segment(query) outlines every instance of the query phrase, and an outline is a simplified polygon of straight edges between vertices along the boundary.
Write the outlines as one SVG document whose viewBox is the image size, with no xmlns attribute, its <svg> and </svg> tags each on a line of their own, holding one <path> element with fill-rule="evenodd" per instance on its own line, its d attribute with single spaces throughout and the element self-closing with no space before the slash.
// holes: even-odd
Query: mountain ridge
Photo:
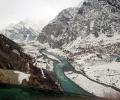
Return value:
<svg viewBox="0 0 120 100">
<path fill-rule="evenodd" d="M 103 34 L 107 36 L 108 37 L 112 37 L 116 34 L 119 34 L 120 32 L 119 28 L 120 26 L 119 21 L 120 23 L 120 17 L 119 19 L 120 11 L 117 6 L 119 6 L 119 1 L 117 0 L 115 0 L 117 2 L 112 2 L 113 0 L 85 0 L 81 6 L 82 7 L 76 8 L 69 8 L 64 10 L 58 14 L 58 15 L 52 22 L 45 26 L 39 35 L 38 40 L 43 43 L 48 42 L 51 47 L 56 48 L 61 48 L 64 44 L 68 44 L 69 42 L 74 41 L 77 37 L 81 37 L 81 39 L 83 39 L 87 37 L 88 35 L 93 34 L 96 38 Z"/>
<path fill-rule="evenodd" d="M 2 34 L 9 38 L 10 39 L 14 41 L 19 43 L 20 42 L 22 41 L 23 42 L 31 41 L 36 39 L 39 33 L 39 31 L 37 27 L 34 23 L 27 21 L 20 21 L 19 23 L 10 25 L 4 29 L 0 31 L 0 34 Z"/>
</svg>

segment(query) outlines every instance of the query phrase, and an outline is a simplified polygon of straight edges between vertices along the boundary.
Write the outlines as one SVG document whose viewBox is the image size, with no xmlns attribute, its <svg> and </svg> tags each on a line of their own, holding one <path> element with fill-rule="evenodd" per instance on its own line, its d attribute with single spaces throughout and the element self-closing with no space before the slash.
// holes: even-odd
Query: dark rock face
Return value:
<svg viewBox="0 0 120 100">
<path fill-rule="evenodd" d="M 50 72 L 44 69 L 42 69 L 44 74 L 44 78 L 43 76 L 40 68 L 34 67 L 35 66 L 30 66 L 30 71 L 31 75 L 28 82 L 27 83 L 28 86 L 32 86 L 40 88 L 52 90 L 57 91 L 61 90 L 60 89 L 57 83 L 56 84 L 56 80 L 52 78 L 51 73 L 53 72 Z"/>
<path fill-rule="evenodd" d="M 120 1 L 118 0 L 85 0 L 80 8 L 71 8 L 63 10 L 53 21 L 43 28 L 43 29 L 39 36 L 38 40 L 43 43 L 48 42 L 51 47 L 55 48 L 59 48 L 65 44 L 66 44 L 74 40 L 78 37 L 85 38 L 91 34 L 93 34 L 96 38 L 103 34 L 107 36 L 108 37 L 112 37 L 118 34 L 120 34 Z"/>
<path fill-rule="evenodd" d="M 58 91 L 60 90 L 58 84 L 56 84 L 56 80 L 52 78 L 51 73 L 54 73 L 52 72 L 48 72 L 47 70 L 43 70 L 44 76 L 44 78 L 41 71 L 43 69 L 37 68 L 37 67 L 33 65 L 33 58 L 23 52 L 23 50 L 19 45 L 7 38 L 3 35 L 0 35 L 0 82 L 4 83 L 15 84 L 23 84 L 21 85 L 36 87 L 46 89 Z M 22 83 L 19 83 L 19 74 L 17 74 L 13 71 L 19 71 L 20 73 L 22 72 L 26 74 L 30 74 L 29 81 L 25 79 L 22 80 Z"/>
<path fill-rule="evenodd" d="M 28 63 L 32 60 L 30 56 L 27 55 L 22 52 L 22 48 L 17 44 L 4 36 L 5 35 L 0 35 L 0 68 L 7 69 L 17 70 L 26 72 L 27 70 L 28 72 L 28 67 L 27 63 Z"/>
<path fill-rule="evenodd" d="M 108 3 L 113 6 L 119 9 L 120 9 L 120 0 L 107 0 Z"/>
<path fill-rule="evenodd" d="M 51 45 L 50 46 L 54 47 L 58 47 L 62 46 L 65 42 L 68 43 L 69 41 L 69 37 L 71 41 L 72 39 L 73 41 L 73 33 L 75 36 L 75 33 L 70 30 L 69 25 L 71 20 L 73 20 L 75 15 L 78 10 L 77 8 L 70 8 L 68 9 L 63 10 L 65 11 L 60 12 L 58 16 L 51 22 L 53 23 L 50 23 L 46 26 L 45 26 L 40 34 L 38 39 L 39 41 L 44 43 L 47 42 Z"/>
</svg>

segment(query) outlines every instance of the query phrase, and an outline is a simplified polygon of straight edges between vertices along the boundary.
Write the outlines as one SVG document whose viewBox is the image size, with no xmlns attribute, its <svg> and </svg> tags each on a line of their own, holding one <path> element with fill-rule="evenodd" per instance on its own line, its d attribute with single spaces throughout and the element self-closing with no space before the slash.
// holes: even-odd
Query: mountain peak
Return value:
<svg viewBox="0 0 120 100">
<path fill-rule="evenodd" d="M 40 27 L 35 23 L 33 21 L 29 20 L 22 20 L 24 21 L 20 21 L 17 25 L 25 26 L 25 27 L 29 29 L 29 28 L 33 28 L 35 30 L 39 30 Z"/>
<path fill-rule="evenodd" d="M 9 26 L 5 29 L 0 32 L 0 33 L 4 35 L 10 39 L 14 40 L 15 42 L 19 42 L 24 41 L 22 42 L 27 41 L 31 40 L 29 41 L 36 39 L 37 35 L 38 37 L 39 31 L 38 32 L 37 28 L 34 23 L 33 23 L 29 21 L 21 21 L 18 23 L 13 25 L 13 24 Z"/>
</svg>

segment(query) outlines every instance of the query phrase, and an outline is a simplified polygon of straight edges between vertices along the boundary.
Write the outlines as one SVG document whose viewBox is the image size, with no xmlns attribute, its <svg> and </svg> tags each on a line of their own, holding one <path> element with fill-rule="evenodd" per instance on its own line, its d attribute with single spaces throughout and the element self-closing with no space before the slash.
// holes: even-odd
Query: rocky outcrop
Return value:
<svg viewBox="0 0 120 100">
<path fill-rule="evenodd" d="M 1 75 L 0 80 L 0 82 L 14 84 L 19 84 L 18 75 L 14 73 L 15 70 L 20 71 L 27 73 L 28 71 L 28 67 L 29 69 L 28 63 L 32 60 L 31 57 L 23 53 L 23 50 L 18 44 L 7 38 L 3 35 L 0 34 L 0 77 Z"/>
<path fill-rule="evenodd" d="M 15 84 L 19 84 L 18 77 L 19 76 L 12 71 L 14 70 L 8 70 L 0 69 L 0 82 L 3 83 Z"/>
<path fill-rule="evenodd" d="M 28 63 L 32 60 L 30 56 L 27 55 L 22 52 L 22 48 L 17 44 L 4 36 L 5 35 L 0 35 L 0 68 L 7 69 L 17 70 L 26 72 L 27 70 L 28 72 L 29 65 L 28 67 Z"/>
<path fill-rule="evenodd" d="M 55 79 L 52 78 L 51 73 L 53 72 L 48 72 L 47 70 L 38 68 L 37 67 L 33 65 L 33 58 L 30 56 L 24 53 L 22 48 L 17 44 L 11 40 L 7 38 L 3 35 L 0 35 L 0 82 L 5 83 L 13 84 L 22 85 L 28 86 L 41 88 L 46 89 L 58 91 L 60 90 L 58 84 L 57 84 Z M 43 75 L 44 73 L 44 77 Z"/>
</svg>

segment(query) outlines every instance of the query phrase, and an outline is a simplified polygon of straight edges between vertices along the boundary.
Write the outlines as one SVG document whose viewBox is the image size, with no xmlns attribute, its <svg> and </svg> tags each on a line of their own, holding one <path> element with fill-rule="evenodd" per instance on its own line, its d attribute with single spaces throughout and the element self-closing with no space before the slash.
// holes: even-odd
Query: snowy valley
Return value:
<svg viewBox="0 0 120 100">
<path fill-rule="evenodd" d="M 101 97 L 111 98 L 116 99 L 116 95 L 120 95 L 120 16 L 120 0 L 114 0 L 116 2 L 112 2 L 113 0 L 85 0 L 81 6 L 82 7 L 69 8 L 64 10 L 58 14 L 55 19 L 46 25 L 41 31 L 23 22 L 17 24 L 7 28 L 1 31 L 0 34 L 4 35 L 11 40 L 12 40 L 18 44 L 23 51 L 19 51 L 15 48 L 12 52 L 20 56 L 24 53 L 30 57 L 30 61 L 23 63 L 27 64 L 27 70 L 22 74 L 22 70 L 14 68 L 15 73 L 19 74 L 19 83 L 30 81 L 34 78 L 38 79 L 41 78 L 43 83 L 38 84 L 36 83 L 38 87 L 42 84 L 40 87 L 48 89 L 55 89 L 55 90 L 68 92 L 66 84 L 68 84 L 74 87 L 73 92 L 71 87 L 72 93 L 80 94 L 84 95 L 85 94 L 93 95 Z M 49 81 L 47 81 L 51 79 L 54 86 L 51 86 Z M 9 45 L 5 44 L 4 46 L 8 49 Z M 79 87 L 79 90 L 74 91 L 76 87 Z M 80 88 L 83 92 L 79 93 L 76 91 L 80 91 Z M 0 52 L 0 57 L 3 56 Z M 34 66 L 29 67 L 30 64 Z M 40 76 L 38 72 L 41 72 Z M 30 85 L 34 87 L 34 84 Z M 28 78 L 31 76 L 33 78 Z M 1 46 L 1 50 L 3 50 Z"/>
</svg>

